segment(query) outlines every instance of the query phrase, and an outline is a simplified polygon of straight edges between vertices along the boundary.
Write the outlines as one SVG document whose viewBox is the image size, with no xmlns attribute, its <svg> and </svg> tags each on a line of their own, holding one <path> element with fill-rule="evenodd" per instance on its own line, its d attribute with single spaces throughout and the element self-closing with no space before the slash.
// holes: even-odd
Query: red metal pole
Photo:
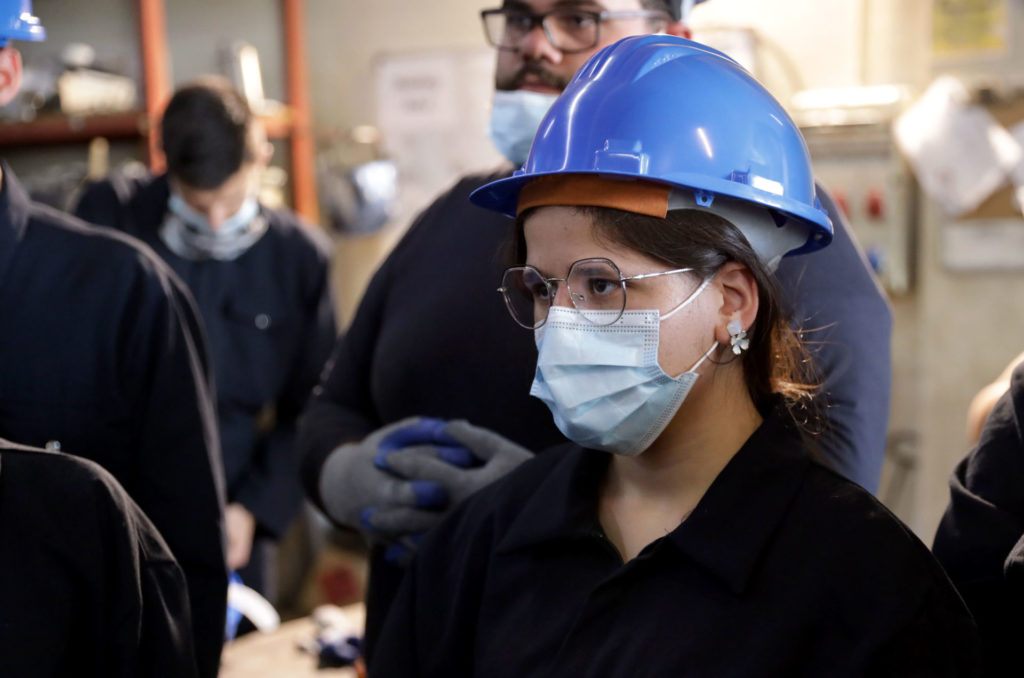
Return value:
<svg viewBox="0 0 1024 678">
<path fill-rule="evenodd" d="M 315 152 L 313 139 L 307 56 L 306 51 L 305 0 L 282 0 L 285 36 L 285 49 L 288 102 L 291 109 L 292 125 L 290 141 L 291 155 L 291 171 L 295 208 L 298 213 L 313 223 L 318 223 L 319 213 L 315 174 Z"/>
<path fill-rule="evenodd" d="M 147 123 L 147 137 L 149 164 L 151 169 L 157 172 L 163 171 L 165 164 L 158 137 L 158 124 L 165 100 L 171 88 L 169 61 L 164 0 L 138 0 L 145 108 Z"/>
</svg>

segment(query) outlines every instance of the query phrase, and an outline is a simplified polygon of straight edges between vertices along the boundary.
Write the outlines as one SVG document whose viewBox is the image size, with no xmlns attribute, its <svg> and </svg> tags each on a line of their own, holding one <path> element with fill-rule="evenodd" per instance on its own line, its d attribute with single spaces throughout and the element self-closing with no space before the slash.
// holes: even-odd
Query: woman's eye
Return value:
<svg viewBox="0 0 1024 678">
<path fill-rule="evenodd" d="M 549 298 L 550 292 L 549 286 L 545 285 L 542 283 L 537 283 L 532 286 L 530 290 L 533 297 L 538 300 L 546 300 Z"/>
<path fill-rule="evenodd" d="M 608 294 L 614 291 L 618 288 L 618 281 L 597 278 L 590 281 L 589 287 L 591 294 L 601 295 Z"/>
</svg>

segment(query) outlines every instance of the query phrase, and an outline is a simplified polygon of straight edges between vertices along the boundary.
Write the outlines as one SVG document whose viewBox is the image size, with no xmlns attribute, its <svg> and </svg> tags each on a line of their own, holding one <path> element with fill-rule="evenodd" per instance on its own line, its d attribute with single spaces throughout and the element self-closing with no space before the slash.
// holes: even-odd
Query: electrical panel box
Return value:
<svg viewBox="0 0 1024 678">
<path fill-rule="evenodd" d="M 823 125 L 803 128 L 818 181 L 828 190 L 845 218 L 873 269 L 886 289 L 893 294 L 908 293 L 913 285 L 917 187 L 912 175 L 895 147 L 888 123 L 875 124 Z"/>
</svg>

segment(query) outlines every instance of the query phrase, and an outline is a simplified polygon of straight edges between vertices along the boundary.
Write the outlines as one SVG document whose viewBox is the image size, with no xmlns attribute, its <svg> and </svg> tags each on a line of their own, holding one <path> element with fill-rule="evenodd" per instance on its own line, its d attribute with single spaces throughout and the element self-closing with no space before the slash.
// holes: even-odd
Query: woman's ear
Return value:
<svg viewBox="0 0 1024 678">
<path fill-rule="evenodd" d="M 737 321 L 743 330 L 749 330 L 757 315 L 759 300 L 757 283 L 751 271 L 742 263 L 731 261 L 723 265 L 717 273 L 713 284 L 717 286 L 722 296 L 722 302 L 716 327 L 716 339 L 720 344 L 729 345 L 731 336 L 726 326 L 732 321 Z"/>
</svg>

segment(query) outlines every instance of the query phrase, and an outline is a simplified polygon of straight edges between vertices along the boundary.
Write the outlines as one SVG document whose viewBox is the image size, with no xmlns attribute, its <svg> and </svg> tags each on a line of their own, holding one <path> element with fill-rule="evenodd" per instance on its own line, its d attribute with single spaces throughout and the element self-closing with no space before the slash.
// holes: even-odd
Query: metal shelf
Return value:
<svg viewBox="0 0 1024 678">
<path fill-rule="evenodd" d="M 147 134 L 149 125 L 147 115 L 143 110 L 130 112 L 81 116 L 48 115 L 29 122 L 15 123 L 0 123 L 0 146 L 21 146 L 35 144 L 56 144 L 88 141 L 96 137 L 115 138 L 144 138 Z"/>
<path fill-rule="evenodd" d="M 49 115 L 30 122 L 18 123 L 0 123 L 0 146 L 14 147 L 36 144 L 53 144 L 85 142 L 97 137 L 113 139 L 139 139 L 146 147 L 149 167 L 155 172 L 164 171 L 164 162 L 156 134 L 149 134 L 159 120 L 164 103 L 172 88 L 170 78 L 170 55 L 166 32 L 165 0 L 137 0 L 139 20 L 139 36 L 143 75 L 143 102 L 140 111 L 82 116 Z M 282 110 L 271 115 L 261 116 L 270 138 L 287 140 L 290 147 L 290 172 L 295 210 L 312 223 L 318 222 L 318 204 L 314 169 L 315 153 L 312 137 L 305 27 L 305 0 L 279 0 L 282 14 L 287 78 L 287 103 Z"/>
</svg>

